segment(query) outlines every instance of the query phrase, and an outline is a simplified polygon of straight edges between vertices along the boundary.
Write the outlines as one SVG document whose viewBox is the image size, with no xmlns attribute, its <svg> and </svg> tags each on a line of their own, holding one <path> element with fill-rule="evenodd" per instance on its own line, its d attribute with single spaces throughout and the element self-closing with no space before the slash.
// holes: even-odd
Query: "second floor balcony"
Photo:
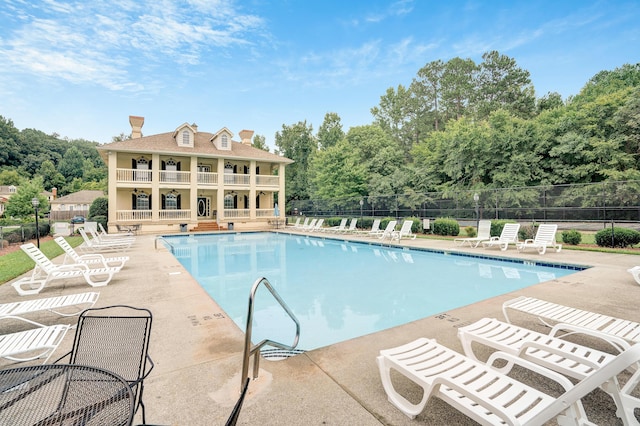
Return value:
<svg viewBox="0 0 640 426">
<path fill-rule="evenodd" d="M 153 175 L 151 170 L 117 168 L 116 173 L 116 178 L 118 183 L 128 184 L 153 183 Z M 186 185 L 190 184 L 192 179 L 192 172 L 186 171 L 176 171 L 160 170 L 159 175 L 159 184 Z M 247 174 L 225 173 L 223 179 L 224 186 L 243 187 L 249 188 L 252 177 Z M 255 175 L 256 187 L 276 190 L 279 188 L 280 180 L 279 176 L 269 175 Z M 217 186 L 219 183 L 218 173 L 203 172 L 194 173 L 198 186 Z"/>
</svg>

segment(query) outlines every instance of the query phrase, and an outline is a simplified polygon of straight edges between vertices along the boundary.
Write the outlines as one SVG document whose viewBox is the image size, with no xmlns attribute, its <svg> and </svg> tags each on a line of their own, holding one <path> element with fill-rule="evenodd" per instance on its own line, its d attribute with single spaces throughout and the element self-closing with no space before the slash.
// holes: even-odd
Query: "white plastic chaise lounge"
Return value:
<svg viewBox="0 0 640 426">
<path fill-rule="evenodd" d="M 380 351 L 377 361 L 383 386 L 390 402 L 406 415 L 413 418 L 422 412 L 432 397 L 437 397 L 477 422 L 484 425 L 510 424 L 527 425 L 541 425 L 555 418 L 559 425 L 594 425 L 588 421 L 580 399 L 617 375 L 635 365 L 640 359 L 640 345 L 633 346 L 592 371 L 575 384 L 560 374 L 518 357 L 502 352 L 493 352 L 486 365 L 438 344 L 434 339 L 420 338 L 412 342 L 395 348 Z M 564 388 L 564 392 L 556 398 L 506 375 L 513 365 L 518 365 L 557 382 Z M 421 400 L 416 404 L 410 402 L 394 388 L 390 372 L 391 368 L 423 388 Z M 630 407 L 637 399 L 629 396 L 640 380 L 640 371 L 638 369 L 618 393 L 629 400 L 625 405 Z M 495 361 L 506 362 L 505 370 L 493 367 Z"/>
<path fill-rule="evenodd" d="M 103 226 L 102 223 L 98 222 L 98 226 L 100 229 L 99 235 L 101 236 L 110 237 L 117 237 L 124 238 L 128 237 L 135 238 L 135 234 L 132 232 L 123 232 L 116 234 L 109 234 Z"/>
<path fill-rule="evenodd" d="M 458 336 L 462 344 L 465 355 L 470 358 L 479 361 L 474 352 L 474 344 L 484 345 L 492 348 L 527 360 L 574 379 L 581 380 L 595 370 L 612 361 L 615 355 L 571 342 L 564 339 L 548 335 L 500 321 L 496 319 L 484 318 L 476 322 L 458 329 Z M 632 424 L 636 423 L 633 411 L 636 406 L 640 406 L 640 400 L 636 400 L 630 407 L 624 407 L 629 403 L 628 399 L 619 394 L 620 389 L 617 378 L 613 377 L 602 386 L 603 390 L 609 393 L 618 407 L 617 415 L 623 419 L 624 424 Z M 588 335 L 611 343 L 615 339 L 614 348 L 628 348 L 629 346 L 624 340 L 611 336 L 607 336 L 592 330 Z"/>
<path fill-rule="evenodd" d="M 303 220 L 305 221 L 301 224 L 297 220 L 296 223 L 293 227 L 295 228 L 293 229 L 303 229 L 307 226 L 308 226 L 310 219 L 311 218 L 307 217 Z"/>
<path fill-rule="evenodd" d="M 381 220 L 376 218 L 372 224 L 372 228 L 368 230 L 354 231 L 354 235 L 371 236 L 375 235 L 381 232 L 380 227 Z"/>
<path fill-rule="evenodd" d="M 640 284 L 640 266 L 635 266 L 635 267 L 628 269 L 627 272 L 628 272 L 632 275 L 635 280 L 637 284 Z"/>
<path fill-rule="evenodd" d="M 502 308 L 506 321 L 512 323 L 507 313 L 510 309 L 536 316 L 546 325 L 551 327 L 550 335 L 555 335 L 560 332 L 581 333 L 585 330 L 597 331 L 607 335 L 615 336 L 633 344 L 640 342 L 640 323 L 565 306 L 531 297 L 521 296 L 503 303 Z M 555 323 L 550 325 L 547 321 Z"/>
<path fill-rule="evenodd" d="M 88 237 L 84 229 L 80 227 L 79 232 L 85 242 L 77 248 L 85 252 L 95 252 L 120 251 L 124 251 L 130 248 L 132 244 L 132 241 L 124 241 L 126 242 L 117 241 L 107 242 L 103 243 L 95 240 Z"/>
<path fill-rule="evenodd" d="M 562 245 L 557 243 L 556 240 L 557 225 L 553 224 L 540 224 L 536 233 L 534 239 L 527 239 L 523 242 L 516 244 L 518 251 L 523 251 L 530 248 L 536 249 L 540 255 L 544 255 L 548 247 L 554 248 L 556 252 L 560 252 L 562 248 Z"/>
<path fill-rule="evenodd" d="M 500 237 L 492 237 L 488 240 L 480 242 L 484 248 L 497 246 L 503 251 L 507 250 L 509 244 L 518 244 L 518 232 L 521 224 L 515 223 L 506 223 L 503 228 Z"/>
<path fill-rule="evenodd" d="M 356 218 L 352 218 L 349 225 L 343 232 L 344 233 L 353 233 L 357 232 L 357 228 L 356 227 L 358 219 Z"/>
<path fill-rule="evenodd" d="M 392 220 L 387 223 L 387 224 L 384 230 L 381 230 L 375 233 L 371 233 L 370 236 L 383 240 L 387 238 L 391 239 L 392 234 L 395 230 L 396 224 L 397 226 L 397 221 L 393 220 Z"/>
<path fill-rule="evenodd" d="M 417 235 L 413 233 L 411 229 L 413 225 L 413 220 L 404 220 L 402 225 L 400 231 L 393 231 L 391 234 L 391 239 L 399 241 L 404 238 L 411 239 L 415 239 Z"/>
<path fill-rule="evenodd" d="M 313 228 L 316 224 L 318 220 L 317 218 L 313 218 L 307 224 L 305 220 L 305 224 L 301 227 L 301 230 L 306 231 L 307 231 Z"/>
<path fill-rule="evenodd" d="M 85 282 L 93 287 L 97 287 L 106 286 L 111 280 L 119 268 L 90 268 L 85 264 L 78 264 L 56 265 L 49 259 L 32 243 L 28 243 L 21 246 L 21 248 L 35 263 L 35 267 L 32 272 L 31 276 L 23 278 L 11 284 L 20 295 L 31 295 L 39 293 L 49 282 L 56 280 L 63 280 L 75 278 L 83 278 Z"/>
<path fill-rule="evenodd" d="M 93 239 L 101 243 L 105 243 L 124 242 L 133 244 L 136 240 L 135 236 L 128 236 L 112 235 L 106 234 L 108 235 L 103 235 L 99 234 L 96 230 L 89 228 L 87 230 L 91 235 Z"/>
<path fill-rule="evenodd" d="M 333 226 L 326 228 L 322 229 L 323 232 L 326 232 L 339 233 L 344 231 L 347 224 L 348 220 L 347 218 L 342 218 L 340 224 L 337 226 Z"/>
<path fill-rule="evenodd" d="M 72 326 L 65 324 L 59 324 L 47 326 L 36 322 L 19 317 L 11 316 L 3 316 L 0 320 L 14 320 L 23 322 L 36 327 L 27 330 L 6 334 L 0 335 L 0 358 L 4 358 L 16 362 L 32 361 L 40 358 L 44 358 L 43 364 L 47 361 L 61 342 L 66 333 Z"/>
<path fill-rule="evenodd" d="M 315 219 L 311 222 L 309 227 L 304 230 L 307 232 L 317 232 L 321 231 L 324 222 L 324 218 L 322 218 L 315 220 Z"/>
<path fill-rule="evenodd" d="M 299 217 L 298 216 L 294 224 L 290 225 L 291 226 L 294 228 L 298 228 L 299 227 L 301 218 Z"/>
<path fill-rule="evenodd" d="M 491 230 L 491 220 L 480 220 L 478 224 L 477 237 L 459 238 L 454 239 L 454 244 L 459 246 L 463 246 L 466 244 L 475 249 L 482 241 L 486 241 L 492 239 L 490 234 Z"/>
<path fill-rule="evenodd" d="M 64 237 L 58 237 L 53 240 L 65 251 L 64 264 L 71 264 L 75 263 L 80 264 L 86 264 L 90 266 L 111 267 L 121 269 L 130 258 L 126 256 L 106 257 L 100 253 L 78 254 Z"/>
<path fill-rule="evenodd" d="M 99 296 L 99 292 L 86 292 L 60 296 L 0 304 L 0 318 L 7 316 L 20 316 L 34 312 L 47 311 L 63 316 L 72 316 L 77 315 L 86 309 L 93 307 L 97 301 Z"/>
</svg>

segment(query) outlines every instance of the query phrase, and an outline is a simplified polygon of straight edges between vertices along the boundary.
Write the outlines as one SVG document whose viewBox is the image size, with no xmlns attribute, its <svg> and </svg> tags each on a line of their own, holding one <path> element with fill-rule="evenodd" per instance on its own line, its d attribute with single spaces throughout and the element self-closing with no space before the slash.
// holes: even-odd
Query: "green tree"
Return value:
<svg viewBox="0 0 640 426">
<path fill-rule="evenodd" d="M 68 182 L 70 182 L 75 178 L 81 178 L 83 174 L 84 158 L 78 148 L 72 145 L 65 153 L 63 157 L 58 166 L 58 169 Z"/>
<path fill-rule="evenodd" d="M 312 198 L 326 199 L 347 198 L 358 196 L 366 194 L 366 172 L 356 153 L 349 149 L 347 141 L 343 139 L 333 146 L 320 151 L 314 156 L 310 166 L 311 171 L 310 174 L 313 191 Z"/>
<path fill-rule="evenodd" d="M 49 160 L 45 160 L 41 165 L 38 171 L 37 175 L 43 178 L 43 186 L 46 190 L 50 190 L 55 187 L 56 188 L 62 189 L 66 183 L 65 179 L 63 175 L 57 171 L 53 163 Z"/>
<path fill-rule="evenodd" d="M 496 51 L 490 51 L 482 55 L 483 61 L 480 65 L 477 77 L 477 87 L 475 101 L 475 107 L 478 118 L 487 118 L 492 111 L 504 109 L 522 118 L 531 118 L 535 109 L 535 92 L 530 80 L 529 72 L 517 66 L 515 60 Z"/>
<path fill-rule="evenodd" d="M 11 169 L 5 169 L 0 171 L 0 185 L 12 185 L 16 186 L 20 185 L 23 179 L 20 175 L 17 170 Z"/>
<path fill-rule="evenodd" d="M 295 162 L 287 167 L 286 184 L 286 192 L 288 200 L 297 199 L 309 199 L 309 188 L 308 171 L 310 162 L 312 157 L 317 151 L 317 142 L 313 134 L 312 125 L 307 125 L 306 120 L 290 126 L 283 125 L 281 131 L 276 132 L 275 139 L 275 144 L 280 154 L 295 161 Z"/>
<path fill-rule="evenodd" d="M 108 217 L 108 197 L 97 197 L 92 203 L 89 209 L 89 218 L 97 216 L 103 216 Z"/>
<path fill-rule="evenodd" d="M 417 77 L 414 78 L 410 88 L 416 99 L 419 119 L 426 120 L 428 114 L 433 121 L 431 127 L 437 132 L 440 127 L 440 106 L 442 95 L 442 81 L 445 68 L 445 64 L 440 60 L 436 60 L 429 63 L 422 67 L 417 73 Z"/>
<path fill-rule="evenodd" d="M 265 136 L 257 134 L 256 134 L 253 139 L 252 146 L 255 148 L 263 150 L 269 152 L 269 148 L 267 144 L 266 145 L 266 140 Z"/>
<path fill-rule="evenodd" d="M 458 119 L 465 115 L 471 103 L 476 88 L 475 83 L 478 67 L 472 59 L 451 58 L 445 65 L 441 79 L 442 83 L 442 107 L 444 111 L 445 119 Z"/>
<path fill-rule="evenodd" d="M 390 87 L 381 98 L 378 106 L 371 108 L 371 112 L 374 118 L 374 125 L 378 126 L 391 136 L 404 151 L 406 159 L 409 160 L 411 148 L 420 138 L 420 130 L 417 125 L 418 107 L 418 102 L 414 97 L 412 90 L 406 88 L 402 85 L 398 85 L 397 91 Z"/>
<path fill-rule="evenodd" d="M 10 119 L 6 119 L 0 115 L 0 167 L 16 167 L 20 165 L 20 157 L 19 159 L 21 139 L 19 132 Z"/>
<path fill-rule="evenodd" d="M 317 136 L 319 148 L 323 150 L 331 147 L 335 145 L 344 138 L 345 134 L 342 128 L 341 120 L 338 114 L 333 112 L 325 114 L 324 120 L 318 130 Z"/>
<path fill-rule="evenodd" d="M 34 207 L 32 203 L 32 198 L 37 198 L 39 201 L 39 212 L 45 212 L 49 210 L 49 206 L 47 198 L 42 195 L 43 189 L 41 178 L 37 177 L 30 181 L 27 181 L 20 185 L 15 194 L 10 197 L 5 206 L 5 217 L 26 218 L 34 215 Z"/>
</svg>

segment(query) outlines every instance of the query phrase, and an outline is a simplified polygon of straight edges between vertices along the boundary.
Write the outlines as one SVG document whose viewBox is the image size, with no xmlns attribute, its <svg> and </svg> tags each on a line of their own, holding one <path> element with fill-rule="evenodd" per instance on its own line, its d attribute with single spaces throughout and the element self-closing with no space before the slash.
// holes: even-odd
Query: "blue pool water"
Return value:
<svg viewBox="0 0 640 426">
<path fill-rule="evenodd" d="M 438 252 L 387 247 L 373 244 L 273 233 L 238 233 L 232 234 L 173 236 L 164 237 L 165 242 L 180 262 L 244 332 L 245 328 L 249 293 L 256 279 L 266 277 L 299 319 L 301 326 L 299 349 L 310 350 L 399 325 L 575 272 L 576 268 L 547 266 Z M 267 290 L 262 285 L 256 294 L 252 339 L 254 343 L 266 338 L 288 344 L 293 342 L 296 328 Z M 479 254 L 491 253 L 480 250 Z"/>
</svg>

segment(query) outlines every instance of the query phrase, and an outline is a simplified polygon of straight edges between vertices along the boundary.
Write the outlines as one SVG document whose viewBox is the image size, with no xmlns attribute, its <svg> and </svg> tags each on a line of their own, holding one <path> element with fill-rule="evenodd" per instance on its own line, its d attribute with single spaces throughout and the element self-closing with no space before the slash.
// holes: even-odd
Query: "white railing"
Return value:
<svg viewBox="0 0 640 426">
<path fill-rule="evenodd" d="M 218 175 L 217 173 L 205 172 L 198 172 L 197 175 L 197 180 L 198 184 L 210 185 L 214 185 L 218 183 Z"/>
<path fill-rule="evenodd" d="M 159 220 L 189 220 L 191 216 L 190 210 L 160 210 L 159 215 Z"/>
<path fill-rule="evenodd" d="M 117 210 L 117 221 L 152 221 L 152 210 Z"/>
<path fill-rule="evenodd" d="M 271 218 L 275 217 L 275 212 L 273 208 L 269 209 L 257 209 L 256 212 L 256 217 L 259 218 Z"/>
<path fill-rule="evenodd" d="M 117 182 L 151 182 L 152 178 L 152 174 L 151 170 L 122 169 L 118 168 L 116 171 L 116 176 Z"/>
<path fill-rule="evenodd" d="M 171 171 L 162 170 L 160 173 L 160 183 L 190 183 L 190 177 L 191 173 L 187 171 Z"/>
<path fill-rule="evenodd" d="M 224 218 L 227 219 L 250 218 L 250 210 L 248 209 L 224 209 Z"/>
<path fill-rule="evenodd" d="M 265 175 L 256 175 L 256 185 L 259 186 L 279 186 L 279 176 Z"/>
<path fill-rule="evenodd" d="M 235 185 L 249 185 L 250 181 L 250 175 L 232 174 L 224 174 L 224 184 Z"/>
</svg>

